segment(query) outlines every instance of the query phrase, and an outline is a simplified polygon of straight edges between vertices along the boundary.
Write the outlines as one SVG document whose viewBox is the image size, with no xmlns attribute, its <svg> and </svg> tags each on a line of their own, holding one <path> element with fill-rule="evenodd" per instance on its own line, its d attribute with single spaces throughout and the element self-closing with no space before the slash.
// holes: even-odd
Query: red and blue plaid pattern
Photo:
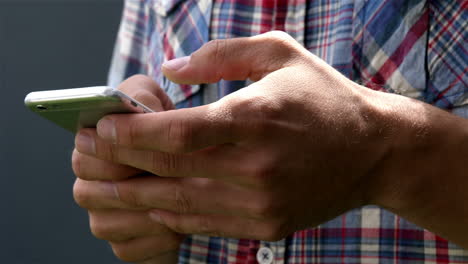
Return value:
<svg viewBox="0 0 468 264">
<path fill-rule="evenodd" d="M 432 1 L 429 7 L 430 19 L 427 66 L 430 74 L 426 94 L 426 101 L 443 108 L 454 109 L 462 107 L 468 104 L 468 67 L 467 63 L 468 51 L 468 1 L 464 0 L 446 1 Z"/>
<path fill-rule="evenodd" d="M 242 81 L 231 82 L 223 81 L 216 84 L 193 86 L 180 86 L 169 82 L 161 75 L 160 66 L 164 61 L 177 57 L 189 55 L 210 39 L 227 38 L 255 35 L 272 30 L 284 30 L 313 53 L 321 57 L 347 77 L 370 88 L 409 96 L 468 117 L 468 44 L 468 0 L 315 0 L 224 0 L 127 0 L 110 73 L 110 84 L 115 86 L 124 79 L 134 74 L 141 73 L 152 76 L 180 107 L 188 107 L 212 102 L 245 86 L 248 82 Z M 181 245 L 180 263 L 257 263 L 256 255 L 259 248 L 268 247 L 273 250 L 275 263 L 449 263 L 468 263 L 468 252 L 425 230 L 383 209 L 373 206 L 367 206 L 349 212 L 316 228 L 297 232 L 283 240 L 272 243 L 260 241 L 196 236 L 191 236 Z"/>
</svg>

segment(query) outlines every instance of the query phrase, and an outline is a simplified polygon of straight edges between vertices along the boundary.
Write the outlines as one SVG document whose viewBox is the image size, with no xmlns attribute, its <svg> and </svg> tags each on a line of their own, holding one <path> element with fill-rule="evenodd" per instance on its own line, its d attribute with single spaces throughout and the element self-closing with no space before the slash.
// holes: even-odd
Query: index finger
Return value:
<svg viewBox="0 0 468 264">
<path fill-rule="evenodd" d="M 134 75 L 123 82 L 119 85 L 118 89 L 123 92 L 127 95 L 136 100 L 144 104 L 153 110 L 157 112 L 161 111 L 174 109 L 174 106 L 172 102 L 165 92 L 161 89 L 157 83 L 149 77 L 144 75 Z"/>
<path fill-rule="evenodd" d="M 97 133 L 103 139 L 122 146 L 133 148 L 155 150 L 172 153 L 185 153 L 206 148 L 212 146 L 228 143 L 234 143 L 239 136 L 240 132 L 239 125 L 228 111 L 222 111 L 216 102 L 209 105 L 192 108 L 174 110 L 163 112 L 142 114 L 122 115 L 109 115 L 100 120 L 97 125 Z"/>
</svg>

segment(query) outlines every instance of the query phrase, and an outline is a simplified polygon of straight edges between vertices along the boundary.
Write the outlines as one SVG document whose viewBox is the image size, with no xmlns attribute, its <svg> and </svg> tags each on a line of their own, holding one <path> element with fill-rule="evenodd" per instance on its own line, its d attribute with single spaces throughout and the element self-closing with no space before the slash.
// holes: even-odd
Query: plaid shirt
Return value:
<svg viewBox="0 0 468 264">
<path fill-rule="evenodd" d="M 140 73 L 149 75 L 160 84 L 179 107 L 189 107 L 212 102 L 247 85 L 244 81 L 222 81 L 216 84 L 191 86 L 174 84 L 165 79 L 160 70 L 162 62 L 173 58 L 189 55 L 211 39 L 228 38 L 255 35 L 272 30 L 281 30 L 287 32 L 310 51 L 323 59 L 349 78 L 370 88 L 410 96 L 468 118 L 468 44 L 468 0 L 392 0 L 380 1 L 358 0 L 237 0 L 165 0 L 127 0 L 109 78 L 110 85 L 116 86 L 124 79 L 134 74 Z M 468 252 L 425 230 L 383 209 L 373 206 L 367 206 L 349 212 L 316 228 L 296 232 L 285 239 L 272 243 L 262 241 L 233 239 L 190 235 L 181 246 L 180 263 L 257 263 L 257 252 L 262 263 L 373 263 L 468 263 Z"/>
</svg>

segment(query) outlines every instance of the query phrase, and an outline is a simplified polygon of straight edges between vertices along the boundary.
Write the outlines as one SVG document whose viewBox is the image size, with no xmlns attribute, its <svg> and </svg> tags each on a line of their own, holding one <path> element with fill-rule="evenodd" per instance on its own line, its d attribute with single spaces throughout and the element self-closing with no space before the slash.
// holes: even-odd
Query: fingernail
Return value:
<svg viewBox="0 0 468 264">
<path fill-rule="evenodd" d="M 78 151 L 79 151 L 86 154 L 96 154 L 96 150 L 95 141 L 93 137 L 88 134 L 84 132 L 79 132 L 76 138 L 76 144 L 75 142 Z"/>
<path fill-rule="evenodd" d="M 113 200 L 120 200 L 120 197 L 117 189 L 115 183 L 114 183 L 110 181 L 100 181 L 99 183 L 99 187 L 102 192 L 103 192 L 104 196 Z"/>
<path fill-rule="evenodd" d="M 118 142 L 117 141 L 117 134 L 114 120 L 110 118 L 103 118 L 98 122 L 97 127 L 97 132 L 98 134 L 101 138 L 110 140 L 114 143 Z"/>
<path fill-rule="evenodd" d="M 160 224 L 164 224 L 164 223 L 159 212 L 153 210 L 152 212 L 151 210 L 149 214 L 151 219 L 156 222 Z"/>
<path fill-rule="evenodd" d="M 182 57 L 171 60 L 165 62 L 162 66 L 170 70 L 176 71 L 180 69 L 186 65 L 189 61 L 190 60 L 190 56 L 184 56 L 186 57 Z"/>
</svg>

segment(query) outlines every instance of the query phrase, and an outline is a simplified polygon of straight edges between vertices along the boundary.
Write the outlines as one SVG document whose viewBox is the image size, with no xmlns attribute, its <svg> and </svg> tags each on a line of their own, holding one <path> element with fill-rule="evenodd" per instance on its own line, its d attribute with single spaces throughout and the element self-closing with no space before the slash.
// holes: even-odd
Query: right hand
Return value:
<svg viewBox="0 0 468 264">
<path fill-rule="evenodd" d="M 117 181 L 143 175 L 147 172 L 127 166 L 98 159 L 94 157 L 80 153 L 75 149 L 73 153 L 72 162 L 74 172 L 78 178 L 74 186 L 74 196 L 77 203 L 82 207 L 88 210 L 91 230 L 96 237 L 109 242 L 116 256 L 123 261 L 146 264 L 159 263 L 177 263 L 178 249 L 183 239 L 183 235 L 175 233 L 165 226 L 157 223 L 149 218 L 148 208 L 121 208 L 117 206 L 106 208 L 94 206 L 100 204 L 98 200 L 101 196 L 90 192 L 92 186 L 106 186 L 105 181 Z M 119 86 L 120 90 L 156 111 L 164 111 L 174 109 L 174 105 L 160 87 L 152 80 L 146 76 L 138 75 L 128 79 Z M 83 140 L 82 135 L 87 134 L 96 134 L 95 129 L 84 129 L 77 134 L 76 141 Z M 152 174 L 146 177 L 157 177 Z"/>
</svg>

